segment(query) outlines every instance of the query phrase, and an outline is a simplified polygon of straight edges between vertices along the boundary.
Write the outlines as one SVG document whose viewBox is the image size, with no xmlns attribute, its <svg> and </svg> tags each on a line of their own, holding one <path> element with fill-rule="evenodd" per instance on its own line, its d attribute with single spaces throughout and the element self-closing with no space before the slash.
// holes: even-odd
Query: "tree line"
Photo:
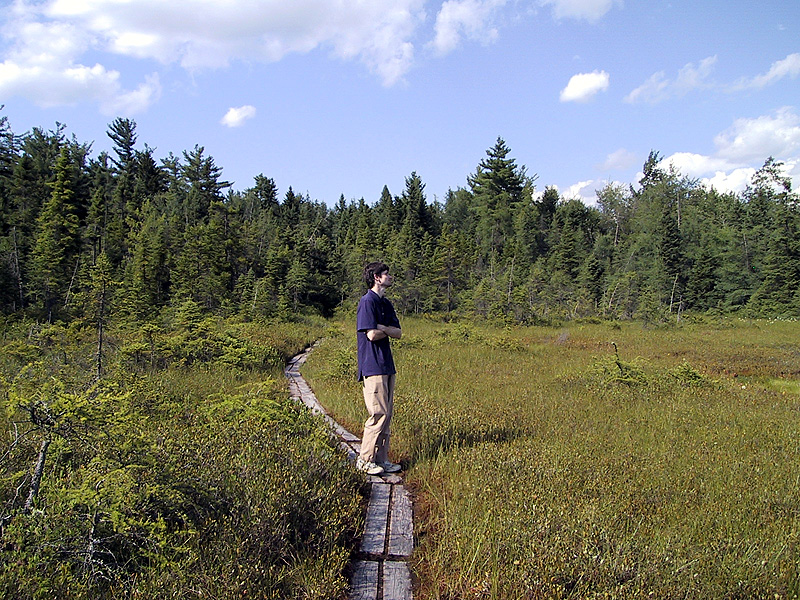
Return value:
<svg viewBox="0 0 800 600">
<path fill-rule="evenodd" d="M 795 316 L 800 314 L 800 220 L 797 197 L 779 162 L 769 157 L 742 194 L 720 193 L 661 165 L 658 152 L 650 152 L 638 185 L 609 184 L 597 191 L 597 206 L 562 197 L 552 185 L 537 193 L 535 176 L 517 163 L 505 141 L 499 137 L 461 187 L 449 190 L 443 200 L 428 201 L 421 176 L 411 172 L 398 196 L 385 187 L 375 201 L 340 199 L 333 207 L 288 189 L 281 195 L 273 178 L 256 174 L 253 186 L 239 192 L 222 179 L 222 170 L 201 146 L 157 160 L 148 144 L 139 145 L 135 121 L 118 117 L 107 128 L 113 151 L 92 157 L 90 144 L 67 136 L 65 125 L 15 134 L 4 117 L 0 117 L 0 311 L 7 315 L 23 314 L 43 321 L 89 319 L 101 326 L 109 316 L 147 322 L 188 302 L 213 313 L 250 319 L 287 318 L 306 311 L 328 315 L 361 294 L 360 273 L 365 262 L 382 258 L 397 276 L 392 300 L 403 313 L 456 313 L 528 323 L 587 317 L 658 320 L 678 317 L 685 311 L 743 312 L 754 315 Z"/>
</svg>

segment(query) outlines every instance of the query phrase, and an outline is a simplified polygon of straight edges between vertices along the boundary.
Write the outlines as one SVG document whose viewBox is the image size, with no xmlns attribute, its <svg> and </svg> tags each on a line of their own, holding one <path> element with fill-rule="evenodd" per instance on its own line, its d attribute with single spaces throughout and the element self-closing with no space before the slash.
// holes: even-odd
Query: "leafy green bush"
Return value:
<svg viewBox="0 0 800 600">
<path fill-rule="evenodd" d="M 19 370 L 20 341 L 5 341 L 11 352 L 0 373 L 3 428 L 13 434 L 0 463 L 0 594 L 5 598 L 146 598 L 187 597 L 342 598 L 347 584 L 343 574 L 363 518 L 362 480 L 330 440 L 325 422 L 288 399 L 284 378 L 275 365 L 287 357 L 276 346 L 291 351 L 307 344 L 314 331 L 306 326 L 271 327 L 202 320 L 170 332 L 147 326 L 132 334 L 116 333 L 126 349 L 119 362 L 109 354 L 106 376 L 98 383 L 85 361 L 91 359 L 90 349 L 69 341 L 63 329 L 50 327 L 23 356 L 38 358 Z M 191 337 L 198 343 L 180 350 L 193 360 L 173 359 L 180 346 Z M 148 353 L 157 352 L 154 370 Z M 33 466 L 45 465 L 38 477 Z"/>
</svg>

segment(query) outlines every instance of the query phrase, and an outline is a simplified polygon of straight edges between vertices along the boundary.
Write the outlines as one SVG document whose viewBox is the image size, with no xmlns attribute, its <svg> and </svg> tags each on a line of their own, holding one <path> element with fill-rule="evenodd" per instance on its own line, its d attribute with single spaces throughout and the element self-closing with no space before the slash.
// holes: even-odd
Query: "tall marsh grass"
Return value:
<svg viewBox="0 0 800 600">
<path fill-rule="evenodd" d="M 393 457 L 412 465 L 407 480 L 416 493 L 417 548 L 413 567 L 419 578 L 417 597 L 442 599 L 493 598 L 800 598 L 800 323 L 731 321 L 648 330 L 639 325 L 576 324 L 560 329 L 538 328 L 507 329 L 406 319 L 403 339 L 393 347 L 399 371 L 392 445 Z M 330 374 L 331 356 L 343 370 L 355 336 L 345 325 L 339 335 L 327 338 L 303 370 L 321 401 L 359 434 L 365 413 L 357 383 Z"/>
</svg>

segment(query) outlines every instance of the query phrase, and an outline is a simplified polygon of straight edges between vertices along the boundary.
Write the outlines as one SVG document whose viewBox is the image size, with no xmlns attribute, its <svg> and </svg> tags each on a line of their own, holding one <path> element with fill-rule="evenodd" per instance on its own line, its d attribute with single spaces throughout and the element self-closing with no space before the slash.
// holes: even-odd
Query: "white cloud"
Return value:
<svg viewBox="0 0 800 600">
<path fill-rule="evenodd" d="M 596 21 L 603 17 L 615 4 L 621 5 L 623 0 L 539 0 L 539 4 L 543 6 L 552 6 L 553 15 L 558 19 L 566 18 L 579 19 L 583 19 L 592 22 Z"/>
<path fill-rule="evenodd" d="M 154 59 L 163 63 L 178 62 L 187 69 L 224 67 L 234 60 L 276 61 L 291 53 L 305 53 L 320 48 L 329 48 L 334 56 L 347 60 L 358 59 L 388 85 L 398 82 L 409 69 L 413 60 L 413 46 L 409 40 L 416 26 L 424 17 L 424 0 L 385 0 L 381 2 L 342 2 L 331 0 L 267 0 L 259 2 L 249 0 L 164 2 L 160 0 L 138 0 L 134 3 L 115 0 L 52 0 L 46 8 L 47 16 L 73 23 L 91 33 L 107 50 L 126 56 Z"/>
<path fill-rule="evenodd" d="M 760 89 L 772 84 L 786 77 L 796 78 L 800 73 L 800 53 L 794 53 L 789 55 L 784 59 L 774 62 L 771 66 L 767 73 L 759 75 L 750 79 L 743 78 L 732 86 L 732 90 L 736 91 L 744 89 Z"/>
<path fill-rule="evenodd" d="M 560 197 L 564 200 L 579 200 L 588 206 L 593 206 L 597 204 L 596 190 L 602 188 L 606 182 L 592 179 L 577 182 L 567 187 L 563 192 L 559 190 Z M 554 186 L 558 190 L 558 186 Z"/>
<path fill-rule="evenodd" d="M 234 61 L 275 62 L 291 54 L 324 51 L 341 60 L 358 61 L 388 87 L 402 82 L 415 60 L 415 37 L 426 18 L 426 0 L 352 0 L 225 0 L 182 0 L 176 3 L 159 0 L 13 0 L 4 10 L 2 70 L 0 94 L 18 95 L 42 105 L 64 104 L 89 99 L 107 110 L 118 106 L 140 111 L 160 96 L 154 75 L 130 88 L 122 85 L 123 77 L 112 65 L 115 58 L 124 57 L 179 65 L 188 70 L 225 67 Z M 496 23 L 510 0 L 444 0 L 438 12 L 431 47 L 441 54 L 454 50 L 463 40 L 492 41 L 499 35 Z M 555 17 L 597 20 L 622 0 L 536 0 L 541 5 L 550 6 Z"/>
<path fill-rule="evenodd" d="M 667 158 L 662 160 L 660 164 L 661 168 L 667 168 L 670 164 L 682 175 L 692 178 L 697 178 L 708 173 L 720 171 L 732 168 L 733 164 L 724 159 L 717 156 L 709 156 L 687 152 L 677 152 Z"/>
<path fill-rule="evenodd" d="M 674 83 L 674 87 L 677 93 L 682 94 L 692 90 L 705 88 L 710 86 L 707 80 L 717 61 L 717 55 L 702 59 L 697 67 L 692 63 L 688 63 L 681 68 Z"/>
<path fill-rule="evenodd" d="M 101 110 L 104 114 L 111 115 L 131 115 L 141 113 L 160 98 L 162 90 L 158 74 L 154 73 L 146 77 L 144 82 L 134 90 L 127 92 L 119 91 L 101 100 Z"/>
<path fill-rule="evenodd" d="M 641 102 L 656 103 L 675 97 L 680 97 L 693 90 L 700 89 L 715 89 L 734 92 L 750 89 L 760 89 L 773 84 L 784 78 L 796 78 L 800 73 L 800 53 L 794 53 L 781 60 L 774 62 L 766 73 L 750 78 L 741 78 L 736 83 L 728 85 L 722 85 L 710 81 L 710 76 L 717 61 L 717 56 L 705 58 L 696 67 L 693 62 L 682 67 L 674 79 L 669 79 L 664 71 L 657 72 L 652 75 L 640 86 L 633 90 L 625 97 L 625 101 L 631 103 Z"/>
<path fill-rule="evenodd" d="M 751 180 L 757 169 L 753 167 L 746 167 L 733 170 L 729 172 L 719 171 L 715 172 L 713 176 L 701 178 L 701 183 L 720 192 L 743 192 Z"/>
<path fill-rule="evenodd" d="M 623 170 L 627 169 L 637 162 L 637 157 L 635 154 L 623 148 L 621 148 L 607 156 L 605 161 L 598 168 L 603 171 L 614 170 Z"/>
<path fill-rule="evenodd" d="M 713 140 L 717 150 L 712 155 L 678 152 L 662 160 L 660 166 L 665 169 L 672 164 L 681 175 L 698 179 L 703 183 L 720 191 L 742 192 L 757 169 L 761 167 L 766 159 L 771 156 L 785 164 L 784 171 L 792 180 L 795 188 L 800 184 L 800 116 L 794 113 L 792 108 L 784 107 L 772 114 L 750 119 L 737 119 L 731 127 L 717 135 Z"/>
<path fill-rule="evenodd" d="M 663 70 L 653 74 L 640 86 L 630 92 L 625 98 L 625 102 L 632 103 L 640 102 L 657 103 L 672 97 L 678 97 L 696 89 L 705 89 L 713 86 L 708 79 L 717 60 L 716 55 L 704 59 L 696 66 L 692 63 L 688 63 L 680 69 L 675 79 L 669 80 Z"/>
<path fill-rule="evenodd" d="M 2 33 L 12 44 L 0 66 L 0 97 L 21 96 L 41 107 L 49 107 L 88 101 L 97 103 L 104 114 L 134 114 L 143 110 L 160 95 L 158 76 L 150 75 L 136 90 L 125 90 L 120 81 L 120 73 L 97 63 L 91 66 L 79 63 L 76 59 L 91 47 L 91 37 L 78 28 L 66 23 L 38 23 L 19 18 L 6 24 Z M 21 10 L 23 17 L 28 14 Z"/>
<path fill-rule="evenodd" d="M 630 103 L 635 103 L 640 101 L 655 102 L 662 100 L 668 97 L 667 89 L 671 83 L 667 80 L 665 72 L 659 71 L 650 76 L 643 84 L 633 90 L 625 97 L 624 101 Z"/>
<path fill-rule="evenodd" d="M 716 136 L 714 142 L 717 147 L 717 155 L 735 164 L 756 161 L 762 161 L 769 156 L 780 157 L 789 157 L 800 154 L 800 117 L 789 107 L 783 107 L 771 115 L 765 115 L 752 119 L 737 119 L 730 128 Z"/>
<path fill-rule="evenodd" d="M 231 107 L 221 120 L 220 123 L 228 127 L 234 128 L 242 126 L 246 121 L 255 117 L 256 115 L 256 108 L 251 105 L 245 105 L 237 108 Z"/>
<path fill-rule="evenodd" d="M 591 73 L 584 73 L 573 75 L 570 79 L 566 87 L 560 92 L 560 102 L 586 102 L 599 92 L 604 91 L 609 87 L 609 74 L 604 71 L 598 71 L 596 70 Z"/>
<path fill-rule="evenodd" d="M 436 18 L 435 27 L 435 37 L 430 45 L 440 54 L 445 54 L 457 48 L 463 36 L 472 40 L 487 42 L 495 40 L 498 34 L 497 29 L 491 25 L 495 13 L 506 4 L 506 0 L 447 0 L 443 4 Z"/>
<path fill-rule="evenodd" d="M 424 19 L 424 0 L 384 0 L 380 2 L 341 2 L 337 0 L 229 0 L 221 3 L 208 0 L 185 0 L 177 3 L 158 0 L 139 0 L 132 2 L 113 0 L 16 0 L 3 14 L 1 34 L 6 45 L 0 60 L 0 97 L 20 96 L 43 107 L 88 102 L 97 104 L 105 114 L 137 113 L 159 98 L 161 90 L 157 74 L 150 75 L 132 89 L 124 88 L 120 72 L 107 66 L 113 55 L 156 61 L 164 64 L 177 63 L 187 69 L 224 67 L 234 60 L 277 61 L 289 54 L 322 49 L 343 60 L 357 60 L 389 86 L 402 81 L 414 60 L 413 32 Z M 89 51 L 106 55 L 101 63 L 84 59 Z"/>
</svg>

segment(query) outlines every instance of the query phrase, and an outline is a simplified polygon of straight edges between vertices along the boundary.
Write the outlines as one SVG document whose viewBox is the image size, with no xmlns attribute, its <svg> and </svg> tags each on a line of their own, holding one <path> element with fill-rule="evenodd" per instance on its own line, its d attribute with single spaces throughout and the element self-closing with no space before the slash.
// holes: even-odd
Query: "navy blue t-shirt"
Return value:
<svg viewBox="0 0 800 600">
<path fill-rule="evenodd" d="M 397 373 L 395 367 L 392 355 L 389 336 L 374 342 L 369 340 L 366 335 L 367 330 L 376 329 L 378 324 L 386 326 L 401 327 L 393 306 L 389 300 L 380 296 L 372 290 L 368 290 L 366 294 L 360 299 L 357 312 L 358 380 L 374 375 L 389 375 Z"/>
</svg>

